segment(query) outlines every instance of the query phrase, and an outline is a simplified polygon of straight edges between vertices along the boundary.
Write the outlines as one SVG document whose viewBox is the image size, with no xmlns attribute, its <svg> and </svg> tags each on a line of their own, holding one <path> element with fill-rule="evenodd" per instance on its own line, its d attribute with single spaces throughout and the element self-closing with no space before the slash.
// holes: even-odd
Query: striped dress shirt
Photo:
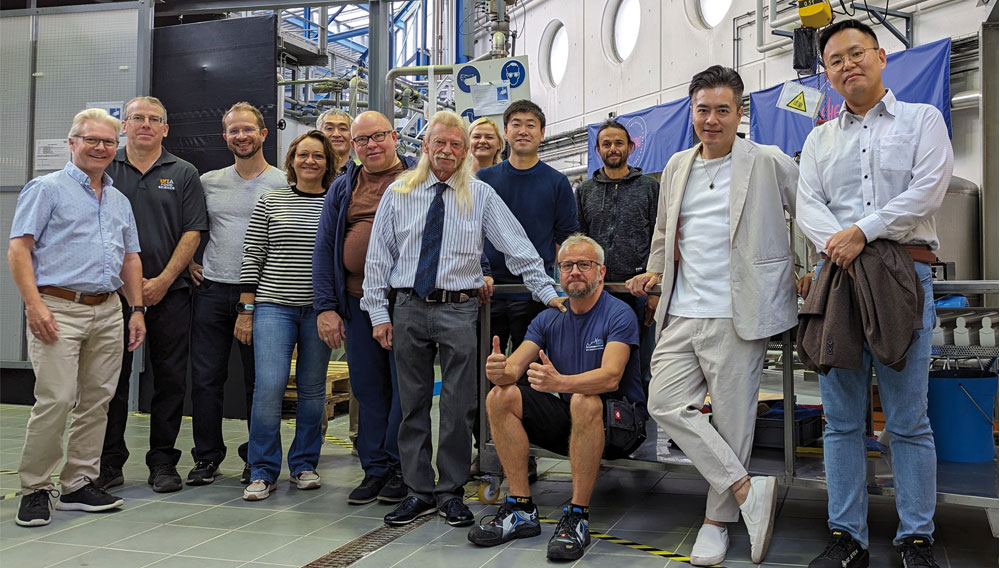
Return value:
<svg viewBox="0 0 1000 568">
<path fill-rule="evenodd" d="M 524 230 L 502 200 L 488 184 L 474 178 L 469 183 L 473 203 L 470 211 L 461 211 L 452 186 L 443 193 L 445 212 L 441 253 L 435 288 L 452 291 L 477 289 L 484 284 L 480 261 L 485 237 L 506 256 L 506 264 L 512 273 L 521 275 L 536 299 L 546 304 L 557 295 L 553 287 L 554 282 L 545 271 L 541 260 Z M 412 288 L 417 268 L 426 215 L 436 191 L 432 188 L 439 181 L 432 171 L 426 180 L 406 195 L 395 191 L 401 182 L 394 182 L 385 193 L 377 209 L 367 253 L 361 307 L 370 314 L 372 326 L 390 322 L 388 310 L 388 293 L 391 289 Z"/>
</svg>

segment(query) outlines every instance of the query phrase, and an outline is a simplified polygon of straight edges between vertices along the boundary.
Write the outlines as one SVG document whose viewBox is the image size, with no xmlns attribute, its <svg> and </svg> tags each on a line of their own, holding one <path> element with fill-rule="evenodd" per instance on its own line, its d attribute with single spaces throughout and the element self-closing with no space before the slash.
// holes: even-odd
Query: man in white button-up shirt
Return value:
<svg viewBox="0 0 1000 568">
<path fill-rule="evenodd" d="M 869 26 L 854 20 L 845 20 L 827 28 L 821 36 L 820 47 L 830 83 L 846 100 L 838 118 L 813 129 L 806 141 L 801 156 L 797 203 L 797 223 L 826 259 L 847 268 L 869 242 L 883 238 L 909 246 L 924 292 L 923 328 L 909 349 L 906 367 L 897 372 L 874 360 L 866 344 L 861 370 L 834 369 L 819 382 L 827 423 L 824 439 L 831 536 L 827 547 L 809 567 L 868 567 L 867 495 L 864 434 L 872 367 L 876 372 L 891 443 L 895 491 L 900 522 L 894 542 L 906 566 L 936 566 L 931 546 L 936 494 L 936 454 L 927 412 L 928 369 L 934 313 L 930 267 L 925 261 L 939 245 L 933 216 L 946 193 L 953 167 L 953 155 L 944 118 L 934 106 L 901 102 L 883 84 L 881 75 L 887 57 Z M 911 329 L 900 329 L 899 333 L 911 334 Z"/>
</svg>

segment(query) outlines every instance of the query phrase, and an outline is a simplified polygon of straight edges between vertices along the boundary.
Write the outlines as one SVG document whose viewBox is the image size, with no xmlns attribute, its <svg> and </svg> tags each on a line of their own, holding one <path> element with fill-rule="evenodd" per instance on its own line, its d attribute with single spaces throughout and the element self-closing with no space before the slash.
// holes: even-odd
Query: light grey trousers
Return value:
<svg viewBox="0 0 1000 568">
<path fill-rule="evenodd" d="M 728 487 L 745 476 L 752 446 L 762 365 L 767 339 L 746 341 L 738 337 L 731 318 L 689 318 L 670 316 L 655 345 L 651 361 L 652 378 L 649 387 L 648 409 L 651 415 L 681 449 L 711 486 L 707 497 L 706 517 L 716 522 L 737 522 L 740 515 L 739 506 Z M 701 412 L 707 392 L 711 395 L 712 422 Z"/>
<path fill-rule="evenodd" d="M 475 297 L 464 303 L 427 303 L 414 295 L 401 292 L 397 295 L 393 313 L 393 355 L 395 359 L 402 416 L 398 436 L 398 443 L 403 477 L 411 495 L 439 506 L 454 497 L 462 499 L 471 464 L 472 428 L 476 407 L 478 302 Z M 433 451 L 430 413 L 433 401 L 435 355 L 440 351 L 442 389 L 439 401 L 439 427 L 436 463 L 438 476 L 436 485 L 432 459 Z"/>
</svg>

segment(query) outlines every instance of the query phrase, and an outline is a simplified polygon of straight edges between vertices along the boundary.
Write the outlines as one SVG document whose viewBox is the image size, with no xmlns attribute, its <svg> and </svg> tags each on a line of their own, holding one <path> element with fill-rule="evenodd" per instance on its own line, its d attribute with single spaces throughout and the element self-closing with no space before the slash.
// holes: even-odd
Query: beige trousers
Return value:
<svg viewBox="0 0 1000 568">
<path fill-rule="evenodd" d="M 669 316 L 652 354 L 648 411 L 691 461 L 711 486 L 707 497 L 706 517 L 717 522 L 737 522 L 740 514 L 738 504 L 729 490 L 730 486 L 745 476 L 752 446 L 761 373 L 767 339 L 748 341 L 739 338 L 730 318 L 710 318 L 700 319 Z M 711 393 L 712 423 L 701 411 L 707 393 Z"/>
<path fill-rule="evenodd" d="M 52 312 L 59 327 L 57 341 L 48 346 L 27 331 L 28 352 L 36 378 L 34 390 L 35 401 L 28 423 L 19 471 L 22 490 L 26 492 L 54 488 L 51 476 L 63 458 L 63 436 L 68 415 L 72 414 L 64 465 L 59 476 L 63 494 L 75 491 L 99 476 L 99 466 L 107 419 L 108 404 L 115 392 L 122 361 L 123 338 L 122 307 L 117 293 L 100 305 L 88 306 L 43 294 L 42 299 Z"/>
</svg>

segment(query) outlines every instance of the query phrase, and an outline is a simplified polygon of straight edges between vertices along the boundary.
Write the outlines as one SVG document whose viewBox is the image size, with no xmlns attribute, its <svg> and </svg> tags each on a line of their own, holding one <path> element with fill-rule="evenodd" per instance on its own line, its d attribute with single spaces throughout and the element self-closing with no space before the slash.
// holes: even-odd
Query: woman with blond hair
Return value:
<svg viewBox="0 0 1000 568">
<path fill-rule="evenodd" d="M 474 159 L 470 165 L 474 176 L 480 169 L 495 165 L 502 161 L 501 155 L 504 145 L 504 139 L 497 123 L 488 117 L 482 117 L 472 122 L 469 128 L 470 148 L 470 157 Z"/>
</svg>

